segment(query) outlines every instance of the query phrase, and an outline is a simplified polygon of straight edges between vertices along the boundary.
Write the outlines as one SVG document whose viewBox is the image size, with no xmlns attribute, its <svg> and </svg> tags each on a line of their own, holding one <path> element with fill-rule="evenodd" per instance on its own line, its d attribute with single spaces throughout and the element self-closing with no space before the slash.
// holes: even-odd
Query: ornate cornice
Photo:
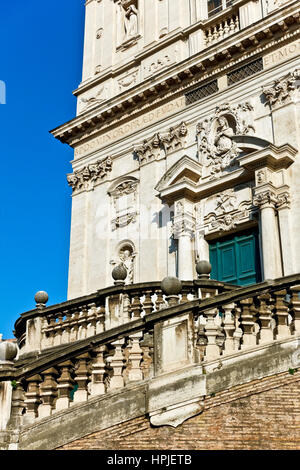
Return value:
<svg viewBox="0 0 300 470">
<path fill-rule="evenodd" d="M 69 186 L 71 186 L 74 192 L 81 190 L 89 190 L 93 189 L 94 185 L 104 178 L 108 173 L 112 171 L 112 161 L 110 157 L 105 158 L 107 159 L 97 161 L 96 163 L 86 166 L 79 170 L 77 170 L 72 174 L 67 174 L 67 179 Z"/>
<path fill-rule="evenodd" d="M 299 37 L 299 30 L 289 31 L 293 23 L 299 23 L 299 12 L 296 4 L 290 8 L 286 8 L 284 18 L 281 11 L 281 23 L 285 24 L 286 28 L 278 27 L 279 38 L 270 40 L 269 31 L 270 33 L 269 23 L 273 23 L 276 18 L 276 11 L 257 25 L 253 25 L 211 47 L 200 52 L 197 56 L 186 60 L 178 70 L 171 76 L 167 76 L 167 71 L 162 71 L 153 82 L 152 77 L 131 89 L 125 96 L 117 97 L 102 105 L 100 110 L 96 108 L 83 114 L 63 125 L 51 131 L 54 136 L 63 142 L 67 142 L 72 146 L 78 142 L 98 132 L 105 127 L 105 129 L 118 122 L 123 114 L 127 117 L 130 111 L 132 117 L 136 113 L 141 111 L 141 107 L 146 108 L 153 104 L 169 97 L 204 81 L 216 74 L 233 67 L 238 63 L 242 65 L 242 60 L 246 60 L 260 53 L 282 43 Z M 226 59 L 225 52 L 230 50 L 231 62 Z M 84 129 L 88 127 L 88 134 Z M 269 40 L 266 44 L 263 39 Z M 247 38 L 251 37 L 253 41 Z"/>
</svg>

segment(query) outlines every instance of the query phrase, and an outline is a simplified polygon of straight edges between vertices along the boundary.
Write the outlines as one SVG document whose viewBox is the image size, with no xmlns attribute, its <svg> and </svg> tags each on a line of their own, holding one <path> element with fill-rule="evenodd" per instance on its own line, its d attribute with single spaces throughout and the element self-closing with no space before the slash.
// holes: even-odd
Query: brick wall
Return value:
<svg viewBox="0 0 300 470">
<path fill-rule="evenodd" d="M 209 450 L 232 449 L 274 449 L 300 449 L 300 371 L 293 374 L 285 373 L 259 380 L 221 392 L 212 397 L 206 397 L 204 412 L 196 417 L 191 418 L 175 429 L 168 426 L 156 428 L 151 426 L 148 417 L 141 417 L 90 435 L 66 445 L 59 449 L 136 450 L 150 449 L 155 450 L 183 450 L 204 449 Z"/>
</svg>

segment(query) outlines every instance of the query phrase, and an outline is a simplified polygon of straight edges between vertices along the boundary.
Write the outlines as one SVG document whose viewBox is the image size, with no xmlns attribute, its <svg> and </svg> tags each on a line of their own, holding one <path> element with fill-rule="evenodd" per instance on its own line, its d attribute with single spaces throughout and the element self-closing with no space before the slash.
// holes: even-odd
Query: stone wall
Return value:
<svg viewBox="0 0 300 470">
<path fill-rule="evenodd" d="M 300 404 L 299 400 L 300 382 L 300 371 L 290 369 L 290 371 L 250 382 L 216 394 L 205 399 L 205 407 L 203 413 L 188 420 L 176 428 L 165 426 L 158 428 L 152 427 L 146 417 L 140 417 L 90 435 L 59 448 L 59 450 L 162 450 L 222 450 L 226 449 L 243 450 L 300 450 Z"/>
</svg>

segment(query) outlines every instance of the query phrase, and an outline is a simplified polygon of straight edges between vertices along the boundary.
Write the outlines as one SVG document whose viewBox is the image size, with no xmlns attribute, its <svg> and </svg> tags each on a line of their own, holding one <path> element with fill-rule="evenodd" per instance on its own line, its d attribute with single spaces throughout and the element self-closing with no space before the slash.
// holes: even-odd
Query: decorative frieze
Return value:
<svg viewBox="0 0 300 470">
<path fill-rule="evenodd" d="M 161 141 L 160 137 L 158 133 L 156 133 L 153 137 L 144 140 L 142 144 L 134 148 L 134 153 L 138 156 L 140 165 L 147 163 L 158 158 L 159 158 L 161 151 Z"/>
<path fill-rule="evenodd" d="M 280 78 L 274 81 L 270 87 L 263 87 L 263 94 L 265 95 L 266 101 L 272 108 L 280 106 L 288 103 L 294 100 L 299 93 L 300 85 L 300 67 L 286 76 Z"/>
<path fill-rule="evenodd" d="M 102 180 L 106 177 L 108 173 L 112 171 L 112 158 L 108 157 L 103 160 L 98 160 L 96 163 L 86 166 L 79 170 L 77 170 L 72 174 L 67 175 L 67 179 L 69 186 L 71 186 L 74 192 L 81 190 L 92 190 L 97 183 Z"/>
<path fill-rule="evenodd" d="M 160 134 L 160 138 L 165 150 L 166 154 L 171 153 L 172 151 L 180 149 L 184 147 L 186 143 L 186 139 L 188 134 L 188 130 L 187 126 L 185 122 L 181 122 L 180 124 L 175 127 L 171 127 L 168 133 Z"/>
</svg>

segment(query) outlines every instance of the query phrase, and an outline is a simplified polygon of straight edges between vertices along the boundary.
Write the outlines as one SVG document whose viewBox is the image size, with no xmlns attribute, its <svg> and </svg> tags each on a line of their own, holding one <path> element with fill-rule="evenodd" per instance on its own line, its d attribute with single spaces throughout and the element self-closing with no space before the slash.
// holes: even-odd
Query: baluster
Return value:
<svg viewBox="0 0 300 470">
<path fill-rule="evenodd" d="M 124 323 L 128 323 L 130 321 L 131 317 L 131 313 L 130 298 L 128 294 L 124 292 L 123 297 L 123 321 Z"/>
<path fill-rule="evenodd" d="M 55 337 L 55 333 L 56 319 L 55 315 L 51 315 L 49 319 L 50 323 L 47 329 L 48 334 L 49 346 L 53 346 L 54 345 Z"/>
<path fill-rule="evenodd" d="M 143 310 L 144 310 L 146 315 L 152 313 L 154 309 L 154 305 L 152 301 L 152 291 L 150 290 L 146 291 L 145 292 L 145 299 L 143 303 Z"/>
<path fill-rule="evenodd" d="M 12 392 L 11 411 L 10 417 L 9 421 L 7 425 L 7 430 L 11 430 L 14 431 L 20 427 L 23 423 L 24 403 L 24 389 L 22 383 L 18 380 L 13 388 Z"/>
<path fill-rule="evenodd" d="M 101 345 L 94 350 L 96 353 L 96 358 L 92 365 L 92 378 L 90 386 L 90 392 L 92 396 L 105 394 L 106 391 L 105 376 L 107 373 L 106 363 L 104 357 L 106 350 L 107 349 L 105 345 Z"/>
<path fill-rule="evenodd" d="M 274 337 L 273 332 L 271 321 L 272 321 L 272 309 L 270 305 L 270 301 L 271 297 L 270 294 L 263 294 L 257 297 L 260 303 L 258 311 L 258 317 L 261 325 L 260 332 L 260 344 L 273 341 Z"/>
<path fill-rule="evenodd" d="M 53 345 L 56 346 L 61 344 L 62 333 L 63 325 L 62 327 L 63 321 L 63 313 L 59 312 L 57 315 L 57 317 L 58 321 L 56 321 L 54 329 L 54 336 Z"/>
<path fill-rule="evenodd" d="M 41 391 L 40 395 L 42 402 L 38 409 L 38 414 L 39 418 L 49 416 L 53 413 L 52 412 L 57 395 L 57 388 L 56 377 L 59 375 L 57 370 L 53 367 L 46 370 L 42 373 L 43 377 L 43 381 L 41 385 Z"/>
<path fill-rule="evenodd" d="M 253 305 L 253 298 L 249 298 L 240 301 L 241 309 L 241 325 L 243 332 L 243 336 L 242 349 L 257 345 L 256 344 L 256 335 L 254 331 L 254 326 L 255 324 L 254 319 L 254 315 L 256 311 Z"/>
<path fill-rule="evenodd" d="M 88 316 L 88 310 L 86 306 L 84 306 L 83 305 L 82 310 L 78 318 L 78 339 L 85 339 L 86 337 L 87 330 Z"/>
<path fill-rule="evenodd" d="M 226 337 L 225 338 L 224 350 L 224 354 L 229 354 L 234 352 L 235 348 L 234 340 L 235 324 L 233 314 L 234 308 L 235 310 L 235 303 L 231 303 L 229 304 L 224 305 L 223 309 L 224 313 L 224 320 L 223 324 Z"/>
<path fill-rule="evenodd" d="M 183 303 L 188 301 L 188 295 L 190 291 L 190 289 L 186 287 L 183 287 L 182 290 L 182 297 L 180 303 Z"/>
<path fill-rule="evenodd" d="M 25 394 L 25 401 L 24 403 L 27 409 L 24 418 L 24 424 L 29 424 L 33 422 L 38 416 L 38 408 L 41 403 L 40 394 L 40 390 L 39 385 L 42 381 L 41 376 L 37 374 L 27 379 L 28 386 L 27 391 Z"/>
<path fill-rule="evenodd" d="M 210 45 L 211 44 L 213 39 L 212 30 L 210 27 L 207 32 L 207 45 Z"/>
<path fill-rule="evenodd" d="M 160 311 L 164 304 L 163 295 L 161 289 L 157 289 L 156 291 L 155 289 L 155 293 L 157 297 L 157 298 L 155 302 L 155 305 L 156 311 Z"/>
<path fill-rule="evenodd" d="M 70 394 L 74 387 L 75 382 L 72 378 L 71 374 L 74 367 L 72 360 L 68 360 L 58 365 L 61 370 L 61 375 L 57 380 L 58 386 L 57 384 L 58 397 L 56 403 L 56 411 L 63 409 L 69 408 L 71 400 L 70 399 Z"/>
<path fill-rule="evenodd" d="M 295 285 L 290 288 L 290 292 L 289 292 L 291 296 L 290 303 L 290 312 L 293 318 L 293 328 L 295 333 L 297 334 L 300 330 L 300 301 L 299 297 L 300 289 L 300 285 Z"/>
<path fill-rule="evenodd" d="M 96 334 L 96 328 L 97 312 L 97 308 L 95 303 L 92 303 L 88 305 L 88 307 L 90 310 L 90 311 L 87 316 L 86 336 L 88 337 L 93 336 Z"/>
<path fill-rule="evenodd" d="M 75 391 L 74 396 L 73 403 L 83 402 L 87 401 L 88 397 L 87 383 L 89 379 L 88 372 L 88 367 L 87 363 L 90 359 L 90 353 L 84 353 L 75 359 L 77 359 L 76 369 L 75 367 L 76 374 L 75 377 L 75 381 L 78 385 L 78 389 Z"/>
<path fill-rule="evenodd" d="M 218 35 L 217 26 L 215 26 L 213 31 L 212 38 L 213 42 L 216 42 L 218 39 Z"/>
<path fill-rule="evenodd" d="M 237 14 L 235 22 L 235 32 L 238 32 L 240 29 L 239 17 Z"/>
<path fill-rule="evenodd" d="M 63 322 L 63 328 L 61 340 L 61 343 L 68 343 L 70 340 L 70 327 L 71 317 L 72 315 L 70 310 L 65 310 L 64 312 L 63 310 L 63 315 L 66 317 L 64 321 Z"/>
<path fill-rule="evenodd" d="M 218 326 L 215 321 L 215 318 L 218 314 L 218 309 L 210 309 L 205 311 L 205 313 L 207 320 L 205 327 L 205 332 L 207 339 L 206 354 L 205 356 L 206 360 L 211 360 L 219 357 L 220 353 L 220 349 L 216 342 L 217 337 L 218 333 Z"/>
<path fill-rule="evenodd" d="M 78 330 L 79 326 L 78 323 L 79 313 L 77 309 L 72 309 L 71 327 L 70 334 L 70 342 L 77 341 L 78 337 Z"/>
<path fill-rule="evenodd" d="M 141 368 L 141 364 L 143 352 L 140 346 L 140 340 L 143 336 L 143 332 L 138 332 L 130 335 L 129 358 L 130 370 L 129 368 L 128 379 L 130 381 L 138 381 L 143 379 L 143 376 Z"/>
<path fill-rule="evenodd" d="M 286 289 L 280 291 L 274 292 L 275 302 L 275 311 L 277 322 L 277 339 L 286 338 L 291 334 L 290 329 L 288 325 L 288 304 L 285 300 L 287 293 Z"/>
<path fill-rule="evenodd" d="M 224 32 L 223 36 L 224 38 L 228 36 L 230 31 L 229 22 L 228 24 L 228 20 L 227 18 L 224 22 Z"/>
<path fill-rule="evenodd" d="M 104 332 L 105 328 L 105 308 L 104 306 L 100 306 L 98 312 L 97 310 L 96 325 L 96 334 L 98 334 Z"/>
<path fill-rule="evenodd" d="M 133 302 L 131 305 L 132 316 L 132 320 L 138 319 L 141 317 L 142 307 L 140 300 L 140 298 L 139 293 L 133 293 Z"/>
<path fill-rule="evenodd" d="M 151 368 L 153 364 L 153 346 L 154 348 L 153 339 L 153 332 L 151 333 L 150 331 L 145 333 L 143 338 L 140 342 L 140 345 L 143 353 L 141 367 L 140 365 L 143 375 L 144 379 L 146 379 L 150 377 L 151 372 Z"/>
<path fill-rule="evenodd" d="M 222 40 L 224 36 L 224 32 L 223 23 L 221 22 L 219 26 L 218 32 L 219 40 Z"/>
<path fill-rule="evenodd" d="M 229 30 L 230 28 L 230 34 L 233 34 L 235 31 L 235 23 L 233 19 L 233 16 L 230 21 Z"/>
<path fill-rule="evenodd" d="M 197 335 L 196 346 L 199 352 L 199 363 L 200 363 L 204 360 L 205 356 L 206 347 L 208 342 L 205 332 L 205 325 L 201 323 L 199 318 L 198 322 Z"/>
<path fill-rule="evenodd" d="M 125 360 L 123 351 L 122 347 L 124 343 L 124 338 L 113 342 L 112 344 L 115 348 L 114 354 L 111 358 L 110 364 L 113 371 L 113 375 L 110 379 L 110 383 L 109 385 L 110 389 L 115 389 L 124 387 L 124 381 L 123 372 Z"/>
</svg>

